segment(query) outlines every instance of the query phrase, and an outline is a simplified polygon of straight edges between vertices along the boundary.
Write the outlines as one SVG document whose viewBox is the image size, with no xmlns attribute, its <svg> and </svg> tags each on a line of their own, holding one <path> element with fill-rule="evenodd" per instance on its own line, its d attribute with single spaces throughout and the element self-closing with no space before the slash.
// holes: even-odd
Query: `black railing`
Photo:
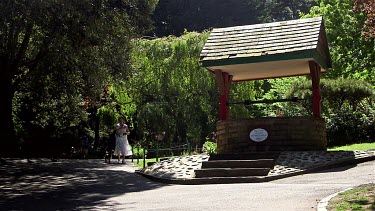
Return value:
<svg viewBox="0 0 375 211">
<path fill-rule="evenodd" d="M 165 152 L 170 152 L 168 153 L 164 153 L 164 155 L 169 154 L 167 155 L 173 156 L 174 154 L 173 152 L 177 151 L 176 155 L 177 154 L 182 155 L 182 154 L 187 153 L 188 155 L 192 155 L 193 149 L 191 145 L 187 144 L 182 144 L 184 145 L 180 145 L 167 148 L 158 148 L 157 144 L 155 148 L 146 148 L 138 145 L 133 148 L 132 147 L 133 154 L 132 158 L 132 162 L 134 162 L 134 159 L 137 159 L 137 164 L 139 164 L 140 154 L 142 154 L 143 164 L 143 168 L 145 168 L 146 164 L 146 157 L 149 158 L 147 155 L 153 155 L 154 152 L 155 154 L 151 157 L 156 157 L 156 162 L 158 162 L 160 157 L 160 153 L 164 151 Z M 199 152 L 203 149 L 195 147 L 194 150 Z M 136 157 L 133 149 L 136 149 L 138 153 Z M 139 154 L 140 150 L 140 149 L 144 151 L 140 153 Z"/>
<path fill-rule="evenodd" d="M 230 105 L 242 104 L 246 106 L 254 104 L 271 104 L 279 102 L 292 102 L 305 101 L 309 99 L 300 99 L 296 97 L 293 97 L 289 99 L 283 99 L 265 100 L 260 100 L 256 101 L 246 100 L 242 102 L 227 102 L 228 107 Z"/>
</svg>

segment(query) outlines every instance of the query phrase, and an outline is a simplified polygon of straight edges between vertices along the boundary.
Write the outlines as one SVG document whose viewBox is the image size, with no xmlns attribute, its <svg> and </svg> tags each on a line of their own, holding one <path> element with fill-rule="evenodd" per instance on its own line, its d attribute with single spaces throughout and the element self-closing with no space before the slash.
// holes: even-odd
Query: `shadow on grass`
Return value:
<svg viewBox="0 0 375 211">
<path fill-rule="evenodd" d="M 375 192 L 375 187 L 373 183 L 369 183 L 371 184 L 366 184 L 362 185 L 350 190 L 345 191 L 340 193 L 332 199 L 329 203 L 330 208 L 333 210 L 374 210 L 375 204 L 375 200 L 374 196 Z"/>
<path fill-rule="evenodd" d="M 99 205 L 101 210 L 105 209 L 112 210 L 116 204 L 105 201 L 110 198 L 133 192 L 145 191 L 162 187 L 167 185 L 150 181 L 134 173 L 130 167 L 119 164 L 104 164 L 102 160 L 61 160 L 57 162 L 52 162 L 46 159 L 41 159 L 31 164 L 21 160 L 11 160 L 4 164 L 0 165 L 0 210 L 73 210 L 92 209 Z"/>
</svg>

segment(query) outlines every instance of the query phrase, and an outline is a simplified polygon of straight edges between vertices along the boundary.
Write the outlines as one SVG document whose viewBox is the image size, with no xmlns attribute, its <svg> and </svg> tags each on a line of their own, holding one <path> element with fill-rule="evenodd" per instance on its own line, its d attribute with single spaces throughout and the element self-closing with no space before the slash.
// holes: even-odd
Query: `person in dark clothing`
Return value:
<svg viewBox="0 0 375 211">
<path fill-rule="evenodd" d="M 86 159 L 88 155 L 88 153 L 90 146 L 90 142 L 88 136 L 84 136 L 82 139 L 81 146 L 82 148 L 83 158 Z"/>
<path fill-rule="evenodd" d="M 113 130 L 113 131 L 109 136 L 106 143 L 105 152 L 105 162 L 107 163 L 111 163 L 112 156 L 114 152 L 116 144 L 116 130 Z"/>
</svg>

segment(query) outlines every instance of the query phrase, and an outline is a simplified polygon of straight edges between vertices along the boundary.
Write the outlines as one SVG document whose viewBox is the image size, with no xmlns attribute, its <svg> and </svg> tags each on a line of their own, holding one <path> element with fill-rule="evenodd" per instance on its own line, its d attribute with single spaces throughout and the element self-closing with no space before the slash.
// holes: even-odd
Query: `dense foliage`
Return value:
<svg viewBox="0 0 375 211">
<path fill-rule="evenodd" d="M 323 16 L 328 38 L 331 57 L 333 62 L 333 66 L 325 76 L 334 80 L 330 81 L 323 81 L 322 93 L 325 97 L 323 100 L 323 111 L 326 119 L 328 130 L 328 138 L 331 145 L 336 145 L 348 143 L 373 140 L 374 128 L 373 121 L 374 115 L 373 98 L 369 98 L 373 93 L 373 87 L 375 83 L 375 50 L 375 43 L 373 39 L 369 39 L 369 34 L 362 35 L 363 25 L 372 17 L 369 8 L 365 5 L 367 1 L 357 1 L 356 4 L 350 0 L 316 0 L 319 6 L 313 7 L 305 17 L 318 16 Z M 341 78 L 354 79 L 359 80 L 344 80 Z"/>
<path fill-rule="evenodd" d="M 133 0 L 129 1 L 94 0 L 75 1 L 71 0 L 43 1 L 5 0 L 0 2 L 0 96 L 2 100 L 0 107 L 0 131 L 1 149 L 4 153 L 11 151 L 8 147 L 14 147 L 15 139 L 14 124 L 12 112 L 14 112 L 19 137 L 26 142 L 42 142 L 46 139 L 56 139 L 67 130 L 74 137 L 80 136 L 76 132 L 81 123 L 85 123 L 87 116 L 84 107 L 80 105 L 84 98 L 88 97 L 92 103 L 98 98 L 104 87 L 112 77 L 125 78 L 129 70 L 129 58 L 130 40 L 139 34 L 143 34 L 151 28 L 151 22 L 150 15 L 158 1 Z M 41 143 L 42 147 L 46 147 L 46 143 Z"/>
<path fill-rule="evenodd" d="M 160 0 L 153 17 L 155 24 L 154 34 L 159 37 L 163 36 L 174 35 L 179 36 L 183 33 L 185 29 L 189 31 L 201 31 L 215 27 L 223 27 L 261 23 L 285 20 L 298 19 L 300 12 L 307 13 L 311 7 L 316 3 L 312 0 L 295 0 L 291 1 L 279 0 L 206 0 Z"/>
<path fill-rule="evenodd" d="M 216 119 L 218 106 L 218 97 L 215 82 L 209 72 L 201 68 L 199 61 L 199 54 L 208 36 L 208 33 L 199 34 L 197 33 L 187 33 L 180 37 L 175 37 L 171 36 L 163 38 L 151 40 L 134 40 L 134 46 L 132 53 L 132 76 L 126 84 L 125 82 L 122 86 L 127 87 L 127 92 L 136 106 L 136 113 L 132 113 L 133 120 L 136 124 L 136 132 L 140 140 L 153 140 L 153 133 L 160 131 L 166 132 L 164 143 L 169 144 L 174 143 L 176 144 L 191 141 L 198 145 L 208 134 L 214 130 Z"/>
<path fill-rule="evenodd" d="M 327 125 L 328 143 L 331 146 L 343 145 L 358 142 L 366 142 L 375 138 L 375 129 L 374 125 L 375 117 L 375 90 L 371 84 L 362 81 L 351 79 L 323 79 L 321 82 L 322 108 L 322 115 L 325 120 Z M 302 99 L 311 99 L 311 81 L 305 80 L 294 84 L 285 97 L 290 97 L 295 96 Z M 299 108 L 299 115 L 312 115 L 311 100 L 307 101 L 302 101 L 294 106 Z"/>
<path fill-rule="evenodd" d="M 200 148 L 206 139 L 212 135 L 218 116 L 218 92 L 213 75 L 202 68 L 199 62 L 199 54 L 209 34 L 206 30 L 212 28 L 295 19 L 301 17 L 323 16 L 328 38 L 333 67 L 323 77 L 333 80 L 322 80 L 323 113 L 327 123 L 330 145 L 373 139 L 374 127 L 373 87 L 375 83 L 375 63 L 373 31 L 373 2 L 366 0 L 296 0 L 292 1 L 272 0 L 267 1 L 253 0 L 208 1 L 158 0 L 86 0 L 81 1 L 65 0 L 46 1 L 4 0 L 0 2 L 0 85 L 2 102 L 0 106 L 0 147 L 3 152 L 11 152 L 17 143 L 21 143 L 25 152 L 52 149 L 69 152 L 72 146 L 78 149 L 81 137 L 88 136 L 91 141 L 96 138 L 95 146 L 99 144 L 99 136 L 105 142 L 119 116 L 124 114 L 131 129 L 130 143 L 155 147 L 155 133 L 162 131 L 166 132 L 164 140 L 158 145 L 168 147 L 190 143 Z M 288 78 L 236 83 L 231 84 L 230 102 L 249 100 L 280 99 L 295 96 L 310 98 L 310 84 L 305 77 Z M 294 115 L 310 115 L 311 102 L 305 101 L 300 104 L 281 103 L 246 105 L 231 105 L 231 118 L 243 118 L 259 116 Z M 151 17 L 155 22 L 153 31 Z M 49 152 L 58 155 L 58 151 Z M 154 39 L 153 36 L 165 37 Z"/>
<path fill-rule="evenodd" d="M 317 0 L 318 6 L 312 8 L 309 14 L 304 17 L 319 16 L 323 16 L 329 43 L 330 54 L 332 58 L 333 66 L 328 72 L 327 77 L 334 78 L 342 77 L 347 78 L 352 78 L 365 80 L 373 84 L 375 83 L 375 76 L 373 73 L 375 70 L 375 58 L 374 54 L 375 44 L 374 40 L 367 39 L 361 34 L 363 24 L 366 18 L 366 16 L 362 13 L 356 13 L 352 10 L 354 4 L 352 0 Z"/>
<path fill-rule="evenodd" d="M 371 0 L 356 0 L 354 5 L 354 9 L 356 12 L 363 13 L 366 15 L 366 19 L 363 24 L 363 34 L 368 38 L 375 38 L 375 1 Z"/>
</svg>

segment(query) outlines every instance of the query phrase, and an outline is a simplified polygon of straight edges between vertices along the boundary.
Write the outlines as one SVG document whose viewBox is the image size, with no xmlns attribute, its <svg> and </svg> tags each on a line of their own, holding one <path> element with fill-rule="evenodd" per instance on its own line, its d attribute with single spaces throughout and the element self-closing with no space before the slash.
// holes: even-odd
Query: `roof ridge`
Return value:
<svg viewBox="0 0 375 211">
<path fill-rule="evenodd" d="M 218 32 L 237 31 L 247 29 L 252 29 L 269 27 L 283 25 L 289 25 L 301 23 L 316 22 L 320 22 L 323 20 L 322 16 L 320 16 L 318 17 L 309 18 L 290 20 L 286 21 L 282 21 L 266 23 L 257 24 L 247 25 L 233 26 L 229 27 L 215 28 L 211 31 L 214 32 Z"/>
</svg>

